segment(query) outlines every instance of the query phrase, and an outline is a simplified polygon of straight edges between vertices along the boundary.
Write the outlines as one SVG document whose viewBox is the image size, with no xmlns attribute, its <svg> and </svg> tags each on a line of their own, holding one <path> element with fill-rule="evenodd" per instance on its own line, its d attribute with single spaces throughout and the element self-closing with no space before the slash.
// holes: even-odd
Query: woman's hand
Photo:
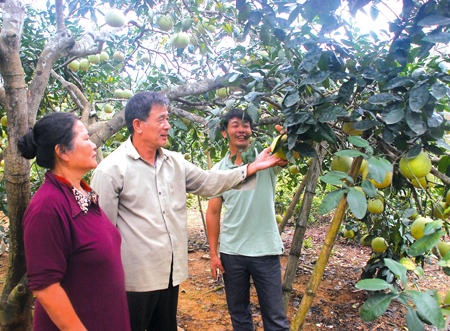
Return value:
<svg viewBox="0 0 450 331">
<path fill-rule="evenodd" d="M 87 331 L 87 330 L 77 315 L 66 293 L 59 283 L 55 283 L 42 290 L 33 291 L 39 301 L 55 325 L 62 331 Z"/>
</svg>

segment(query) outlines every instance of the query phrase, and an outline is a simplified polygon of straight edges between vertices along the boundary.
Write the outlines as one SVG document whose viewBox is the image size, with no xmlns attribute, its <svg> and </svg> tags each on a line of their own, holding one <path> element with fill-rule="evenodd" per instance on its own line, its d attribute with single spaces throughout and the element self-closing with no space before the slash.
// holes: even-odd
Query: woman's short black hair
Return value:
<svg viewBox="0 0 450 331">
<path fill-rule="evenodd" d="M 229 121 L 234 118 L 244 119 L 244 123 L 249 123 L 251 128 L 253 128 L 253 122 L 250 116 L 241 109 L 237 108 L 234 108 L 227 112 L 227 114 L 223 116 L 223 120 L 221 123 L 221 131 L 225 131 L 228 127 Z"/>
<path fill-rule="evenodd" d="M 75 136 L 74 127 L 75 124 L 78 119 L 74 114 L 65 112 L 58 112 L 54 113 L 51 113 L 44 116 L 36 122 L 34 128 L 29 128 L 24 136 L 18 141 L 18 148 L 22 156 L 27 159 L 32 159 L 36 156 L 36 161 L 38 165 L 44 168 L 53 169 L 55 165 L 55 147 L 58 145 L 64 146 L 69 151 L 73 149 L 73 141 Z"/>
<path fill-rule="evenodd" d="M 168 107 L 170 102 L 168 98 L 161 94 L 154 92 L 147 92 L 138 93 L 128 100 L 125 110 L 125 119 L 128 130 L 132 136 L 134 133 L 133 121 L 137 119 L 141 121 L 145 121 L 148 119 L 151 109 L 155 105 L 159 105 L 163 106 Z"/>
</svg>

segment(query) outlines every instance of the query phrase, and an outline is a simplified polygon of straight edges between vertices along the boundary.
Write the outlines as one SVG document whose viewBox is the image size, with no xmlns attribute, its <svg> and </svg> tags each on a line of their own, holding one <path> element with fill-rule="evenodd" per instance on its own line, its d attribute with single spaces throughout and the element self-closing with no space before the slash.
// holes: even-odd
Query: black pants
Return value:
<svg viewBox="0 0 450 331">
<path fill-rule="evenodd" d="M 131 331 L 177 331 L 177 322 L 176 318 L 179 286 L 173 286 L 171 280 L 167 289 L 148 292 L 126 292 L 130 317 Z"/>
</svg>

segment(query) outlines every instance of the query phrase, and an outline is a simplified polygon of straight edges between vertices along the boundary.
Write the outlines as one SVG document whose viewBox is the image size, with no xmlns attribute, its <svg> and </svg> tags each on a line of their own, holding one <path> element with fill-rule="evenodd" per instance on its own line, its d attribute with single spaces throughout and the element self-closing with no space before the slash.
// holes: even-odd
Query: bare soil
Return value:
<svg viewBox="0 0 450 331">
<path fill-rule="evenodd" d="M 336 243 L 323 277 L 319 290 L 306 319 L 303 330 L 404 330 L 406 309 L 396 301 L 392 302 L 386 314 L 373 322 L 363 322 L 359 316 L 360 308 L 368 296 L 366 292 L 356 289 L 354 285 L 360 280 L 361 269 L 364 267 L 372 252 L 370 248 L 343 239 Z M 217 283 L 211 276 L 209 261 L 208 248 L 201 218 L 198 209 L 190 208 L 188 224 L 189 248 L 189 278 L 180 285 L 180 297 L 178 313 L 178 325 L 186 331 L 203 330 L 232 330 L 231 321 L 227 311 L 225 292 L 222 282 Z M 305 240 L 310 248 L 303 248 L 288 309 L 288 319 L 289 325 L 297 311 L 327 232 L 330 219 L 324 219 L 320 225 L 311 227 L 306 231 Z M 425 276 L 415 280 L 422 290 L 435 288 L 443 295 L 450 290 L 450 277 L 445 275 L 435 264 L 437 260 L 431 260 L 432 264 L 425 267 Z M 282 236 L 286 252 L 281 256 L 282 274 L 285 270 L 294 229 L 293 224 L 288 224 Z M 251 294 L 251 306 L 256 330 L 263 330 L 262 321 L 256 291 L 252 285 Z M 408 285 L 408 289 L 415 289 L 412 277 Z M 431 326 L 426 330 L 435 330 Z"/>
<path fill-rule="evenodd" d="M 371 253 L 371 249 L 358 244 L 344 240 L 338 241 L 335 245 L 316 297 L 308 314 L 303 330 L 404 330 L 406 310 L 397 302 L 392 302 L 386 314 L 372 323 L 363 322 L 359 316 L 359 311 L 367 296 L 367 292 L 356 289 L 354 285 L 359 281 L 361 270 L 365 265 Z M 208 330 L 213 331 L 232 330 L 230 318 L 228 314 L 223 283 L 212 279 L 209 262 L 208 247 L 201 217 L 198 209 L 190 208 L 188 215 L 189 259 L 189 278 L 180 285 L 178 316 L 179 327 L 186 331 Z M 288 319 L 289 325 L 297 311 L 327 232 L 330 219 L 323 219 L 319 225 L 311 226 L 306 232 L 305 239 L 309 248 L 303 248 L 288 309 Z M 425 267 L 425 276 L 415 281 L 422 290 L 436 288 L 443 297 L 450 288 L 450 277 L 445 275 L 435 264 L 437 260 L 431 260 L 432 264 Z M 285 270 L 294 228 L 293 224 L 288 224 L 282 236 L 286 252 L 281 256 L 282 274 Z M 261 316 L 255 289 L 251 288 L 251 306 L 256 331 L 263 329 Z M 8 260 L 7 253 L 0 256 L 0 286 L 2 289 L 5 278 Z M 415 289 L 411 278 L 407 288 Z M 436 330 L 430 326 L 426 330 Z"/>
</svg>

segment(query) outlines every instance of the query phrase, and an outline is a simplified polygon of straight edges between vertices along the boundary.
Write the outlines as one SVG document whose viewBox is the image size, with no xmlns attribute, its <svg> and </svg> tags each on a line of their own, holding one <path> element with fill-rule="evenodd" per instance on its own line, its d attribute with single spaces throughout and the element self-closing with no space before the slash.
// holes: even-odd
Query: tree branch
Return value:
<svg viewBox="0 0 450 331">
<path fill-rule="evenodd" d="M 175 86 L 167 88 L 159 92 L 161 94 L 166 96 L 170 100 L 174 100 L 181 97 L 187 96 L 198 95 L 203 94 L 216 89 L 223 86 L 222 83 L 227 80 L 228 76 L 222 76 L 212 80 L 208 79 L 200 82 L 186 84 L 181 86 Z"/>
<path fill-rule="evenodd" d="M 206 120 L 203 117 L 181 109 L 171 106 L 170 106 L 168 110 L 170 111 L 168 112 L 174 114 L 177 116 L 188 119 L 201 124 L 204 125 L 206 124 Z"/>
<path fill-rule="evenodd" d="M 73 101 L 74 101 L 78 108 L 82 110 L 82 115 L 80 120 L 87 126 L 90 110 L 91 110 L 91 106 L 89 102 L 84 95 L 76 85 L 72 83 L 66 81 L 63 77 L 59 75 L 54 71 L 52 69 L 51 75 L 60 82 L 62 86 L 70 95 Z"/>
<path fill-rule="evenodd" d="M 65 29 L 64 21 L 63 6 L 63 1 L 61 0 L 55 0 L 56 12 L 57 27 L 57 31 L 61 31 Z"/>
</svg>

